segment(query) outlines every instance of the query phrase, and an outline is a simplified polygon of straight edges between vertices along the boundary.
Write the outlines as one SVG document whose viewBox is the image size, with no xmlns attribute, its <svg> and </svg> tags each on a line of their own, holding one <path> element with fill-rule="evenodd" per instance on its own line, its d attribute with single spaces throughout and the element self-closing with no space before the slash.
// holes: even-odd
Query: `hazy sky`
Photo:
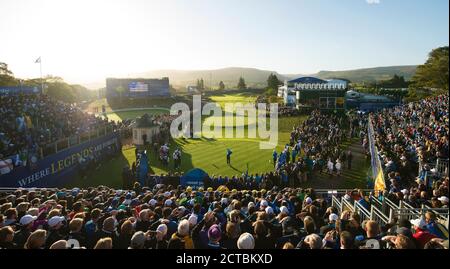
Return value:
<svg viewBox="0 0 450 269">
<path fill-rule="evenodd" d="M 321 70 L 338 70 L 380 66 L 418 64 L 424 63 L 430 49 L 449 44 L 449 0 L 245 0 L 61 0 L 0 0 L 0 61 L 7 62 L 17 77 L 39 77 L 39 65 L 33 61 L 41 55 L 44 74 L 58 75 L 70 82 L 88 82 L 102 80 L 107 76 L 133 73 L 157 69 L 208 69 L 235 66 L 252 67 L 277 71 L 281 73 L 311 73 Z"/>
</svg>

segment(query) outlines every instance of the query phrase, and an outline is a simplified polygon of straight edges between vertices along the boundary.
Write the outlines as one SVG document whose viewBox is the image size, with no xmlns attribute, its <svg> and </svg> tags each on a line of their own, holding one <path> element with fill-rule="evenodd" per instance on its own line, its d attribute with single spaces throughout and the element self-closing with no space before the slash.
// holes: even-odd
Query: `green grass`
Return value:
<svg viewBox="0 0 450 269">
<path fill-rule="evenodd" d="M 203 169 L 211 175 L 240 175 L 247 170 L 247 163 L 248 165 L 249 173 L 259 173 L 273 170 L 272 155 L 273 149 L 260 149 L 259 145 L 260 139 L 256 138 L 221 138 L 213 139 L 202 138 L 200 139 L 170 139 L 169 143 L 172 152 L 178 146 L 182 151 L 182 164 L 181 171 L 185 172 L 195 167 Z M 126 165 L 131 165 L 135 160 L 134 151 L 135 147 L 130 147 L 122 150 L 121 156 L 104 164 L 85 179 L 78 179 L 72 183 L 75 186 L 89 186 L 101 184 L 116 187 L 121 186 L 121 174 L 122 168 Z M 281 118 L 279 120 L 277 151 L 283 150 L 285 144 L 289 141 L 289 137 L 292 126 L 301 123 L 307 116 L 297 116 L 299 117 Z M 145 113 L 154 114 L 164 113 L 164 110 L 150 109 L 135 111 L 125 111 L 112 113 L 108 113 L 108 118 L 114 120 L 130 118 L 141 116 Z M 173 163 L 171 160 L 168 167 L 163 167 L 157 158 L 157 154 L 148 148 L 151 171 L 156 174 L 165 174 L 169 172 L 175 172 L 173 169 Z M 256 97 L 240 95 L 226 95 L 216 96 L 211 99 L 217 101 L 220 106 L 228 102 L 254 102 Z M 231 160 L 231 166 L 226 164 L 226 148 L 231 148 L 233 152 Z M 247 135 L 248 119 L 245 115 L 244 129 Z M 212 133 L 206 131 L 203 133 Z"/>
<path fill-rule="evenodd" d="M 154 109 L 137 110 L 133 111 L 121 111 L 106 113 L 106 117 L 107 116 L 109 120 L 116 121 L 120 121 L 126 119 L 134 119 L 143 115 L 146 113 L 150 115 L 157 115 L 161 114 L 168 113 L 167 109 L 156 108 Z"/>
<path fill-rule="evenodd" d="M 182 151 L 182 164 L 181 171 L 185 172 L 195 167 L 203 169 L 211 175 L 225 175 L 229 176 L 240 175 L 248 169 L 251 174 L 273 171 L 272 155 L 273 149 L 259 149 L 260 138 L 233 138 L 229 139 L 223 138 L 214 138 L 186 139 L 169 139 L 170 153 L 178 146 Z M 135 160 L 135 147 L 124 147 L 120 156 L 104 164 L 85 179 L 78 179 L 70 185 L 84 187 L 98 185 L 107 185 L 113 187 L 118 187 L 122 186 L 121 173 L 125 165 L 131 165 Z M 276 148 L 278 152 L 283 149 L 285 144 L 289 142 L 290 133 L 293 127 L 303 122 L 308 117 L 307 116 L 281 117 L 278 122 L 278 142 Z M 367 167 L 362 159 L 354 155 L 354 170 L 345 172 L 345 178 L 336 183 L 341 186 L 362 186 L 365 181 L 365 175 Z M 225 103 L 255 103 L 256 96 L 249 94 L 227 94 L 211 96 L 210 100 L 224 108 Z M 167 110 L 159 109 L 147 109 L 135 111 L 108 112 L 108 118 L 114 120 L 135 118 L 141 116 L 145 113 L 154 114 L 167 113 Z M 172 160 L 167 167 L 163 167 L 157 158 L 157 154 L 148 148 L 151 172 L 155 174 L 166 174 L 170 172 L 174 172 Z M 306 183 L 320 186 L 334 186 L 327 177 L 320 176 L 313 182 Z M 226 148 L 231 148 L 233 152 L 231 159 L 231 166 L 226 164 Z M 244 115 L 244 124 L 246 135 L 249 122 L 247 115 Z M 341 147 L 346 148 L 352 145 L 353 141 L 349 141 Z M 212 131 L 203 130 L 204 134 Z M 221 119 L 224 127 L 225 121 Z M 211 116 L 210 119 L 218 119 Z"/>
</svg>

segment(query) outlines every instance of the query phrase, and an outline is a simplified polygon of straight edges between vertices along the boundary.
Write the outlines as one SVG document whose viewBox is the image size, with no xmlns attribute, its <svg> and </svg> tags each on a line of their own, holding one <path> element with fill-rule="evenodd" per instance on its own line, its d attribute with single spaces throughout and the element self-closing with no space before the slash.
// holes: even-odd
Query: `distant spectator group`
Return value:
<svg viewBox="0 0 450 269">
<path fill-rule="evenodd" d="M 107 122 L 109 120 L 82 112 L 77 106 L 59 101 L 43 94 L 29 95 L 0 96 L 0 116 L 2 123 L 0 126 L 0 174 L 8 173 L 16 166 L 25 165 L 36 162 L 41 157 L 42 151 L 48 145 L 61 139 L 81 134 L 101 127 L 107 125 L 114 129 L 120 128 L 121 123 Z"/>
</svg>

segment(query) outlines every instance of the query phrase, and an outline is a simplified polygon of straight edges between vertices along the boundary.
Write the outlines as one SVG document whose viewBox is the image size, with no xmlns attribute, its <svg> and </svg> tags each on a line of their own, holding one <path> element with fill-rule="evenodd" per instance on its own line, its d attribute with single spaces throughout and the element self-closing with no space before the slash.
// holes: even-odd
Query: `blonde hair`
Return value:
<svg viewBox="0 0 450 269">
<path fill-rule="evenodd" d="M 47 233 L 45 230 L 39 229 L 30 234 L 24 246 L 25 249 L 38 249 L 44 245 L 46 240 Z"/>
<path fill-rule="evenodd" d="M 81 230 L 83 223 L 83 219 L 79 218 L 75 218 L 71 220 L 69 224 L 69 228 L 71 232 L 77 232 Z"/>
<path fill-rule="evenodd" d="M 112 239 L 110 237 L 106 237 L 98 240 L 94 248 L 95 249 L 112 249 Z"/>
<path fill-rule="evenodd" d="M 57 241 L 51 245 L 49 249 L 67 249 L 67 241 L 65 240 L 60 240 L 58 241 Z"/>
<path fill-rule="evenodd" d="M 60 210 L 55 208 L 56 209 L 52 209 L 49 213 L 47 217 L 49 219 L 55 216 L 60 216 L 61 212 Z"/>
<path fill-rule="evenodd" d="M 282 250 L 283 249 L 294 249 L 294 245 L 292 243 L 288 242 L 286 242 L 283 246 Z"/>
<path fill-rule="evenodd" d="M 130 220 L 126 220 L 126 221 L 122 223 L 120 230 L 120 234 L 129 234 L 129 235 L 133 234 L 133 225 L 131 221 Z"/>
</svg>

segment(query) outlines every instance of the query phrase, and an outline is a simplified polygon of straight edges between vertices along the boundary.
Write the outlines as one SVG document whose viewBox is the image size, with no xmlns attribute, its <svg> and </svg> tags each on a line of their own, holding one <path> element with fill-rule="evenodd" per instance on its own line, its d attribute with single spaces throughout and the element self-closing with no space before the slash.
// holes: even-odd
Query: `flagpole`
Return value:
<svg viewBox="0 0 450 269">
<path fill-rule="evenodd" d="M 40 66 L 40 70 L 41 86 L 41 94 L 45 93 L 44 92 L 43 85 L 42 68 L 42 59 L 40 56 L 40 62 L 39 60 Z"/>
</svg>

